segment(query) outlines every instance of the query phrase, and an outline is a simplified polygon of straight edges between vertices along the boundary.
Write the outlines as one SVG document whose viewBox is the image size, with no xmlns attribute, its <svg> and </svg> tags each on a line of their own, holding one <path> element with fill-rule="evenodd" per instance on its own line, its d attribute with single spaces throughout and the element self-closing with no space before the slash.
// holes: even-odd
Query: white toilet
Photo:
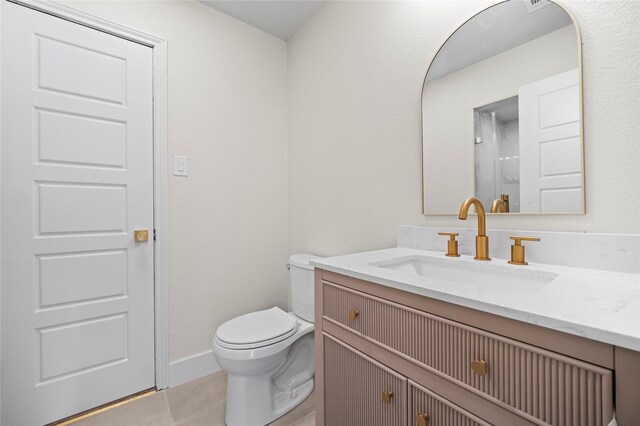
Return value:
<svg viewBox="0 0 640 426">
<path fill-rule="evenodd" d="M 228 374 L 226 409 L 226 426 L 260 426 L 265 425 L 284 415 L 306 399 L 314 388 L 314 272 L 308 261 L 318 256 L 306 254 L 296 254 L 289 257 L 292 312 L 288 313 L 276 307 L 239 316 L 224 323 L 217 329 L 213 345 L 213 351 L 218 363 Z"/>
</svg>

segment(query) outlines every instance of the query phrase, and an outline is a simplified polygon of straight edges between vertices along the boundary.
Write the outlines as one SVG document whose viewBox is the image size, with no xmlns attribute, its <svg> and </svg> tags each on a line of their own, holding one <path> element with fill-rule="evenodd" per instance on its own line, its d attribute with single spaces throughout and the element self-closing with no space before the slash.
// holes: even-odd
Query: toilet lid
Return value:
<svg viewBox="0 0 640 426">
<path fill-rule="evenodd" d="M 227 347 L 244 348 L 253 348 L 265 346 L 286 339 L 296 332 L 298 323 L 294 317 L 288 314 L 279 308 L 275 307 L 270 309 L 251 313 L 234 318 L 222 324 L 217 331 L 216 336 L 220 344 Z"/>
</svg>

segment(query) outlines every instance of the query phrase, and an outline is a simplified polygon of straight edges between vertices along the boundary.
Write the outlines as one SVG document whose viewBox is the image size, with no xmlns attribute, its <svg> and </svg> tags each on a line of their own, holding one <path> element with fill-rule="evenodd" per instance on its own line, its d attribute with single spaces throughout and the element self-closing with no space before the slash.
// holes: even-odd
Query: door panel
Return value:
<svg viewBox="0 0 640 426">
<path fill-rule="evenodd" d="M 108 186 L 68 184 L 64 183 L 48 183 L 36 182 L 38 197 L 34 212 L 34 218 L 38 223 L 39 235 L 49 235 L 91 232 L 95 233 L 126 232 L 126 200 L 127 196 L 126 185 Z"/>
<path fill-rule="evenodd" d="M 126 292 L 127 276 L 127 254 L 125 250 L 109 251 L 98 252 L 83 252 L 71 254 L 39 256 L 37 258 L 36 282 L 38 282 L 38 305 L 40 309 L 66 304 L 99 299 L 109 297 L 124 296 Z M 91 282 L 92 286 L 87 286 L 86 282 Z"/>
<path fill-rule="evenodd" d="M 122 169 L 126 168 L 126 128 L 124 122 L 87 117 L 71 113 L 63 113 L 44 110 L 37 110 L 37 160 L 41 162 L 98 166 Z"/>
<path fill-rule="evenodd" d="M 137 229 L 153 229 L 152 53 L 150 48 L 8 2 L 2 3 L 1 48 L 2 131 L 1 156 L 1 324 L 2 424 L 13 425 L 48 423 L 154 386 L 153 243 L 134 243 L 133 232 Z"/>
<path fill-rule="evenodd" d="M 520 212 L 571 212 L 578 213 L 583 211 L 582 178 L 582 157 L 580 137 L 580 107 L 578 70 L 574 69 L 519 88 L 519 113 L 520 191 Z"/>
<path fill-rule="evenodd" d="M 70 95 L 91 98 L 123 105 L 125 96 L 126 60 L 126 50 L 121 48 L 121 44 L 117 41 L 110 44 L 101 40 L 99 46 L 85 44 L 84 46 L 75 44 L 82 41 L 72 38 L 65 41 L 40 35 L 34 34 L 36 62 L 36 84 L 39 89 L 50 90 Z M 78 66 L 70 68 L 67 64 L 77 64 Z"/>
<path fill-rule="evenodd" d="M 126 360 L 127 356 L 126 332 L 127 324 L 126 313 L 53 327 L 45 328 L 39 330 L 41 368 L 39 382 L 43 383 L 50 379 L 66 375 L 108 363 Z"/>
</svg>

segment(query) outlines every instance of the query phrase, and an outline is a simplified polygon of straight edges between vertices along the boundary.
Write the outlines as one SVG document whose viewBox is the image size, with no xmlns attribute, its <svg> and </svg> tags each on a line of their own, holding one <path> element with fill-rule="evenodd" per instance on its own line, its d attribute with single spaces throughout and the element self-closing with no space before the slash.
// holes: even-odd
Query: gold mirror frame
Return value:
<svg viewBox="0 0 640 426">
<path fill-rule="evenodd" d="M 586 214 L 586 202 L 584 140 L 584 115 L 583 92 L 582 38 L 579 26 L 575 17 L 567 8 L 557 1 L 549 0 L 552 3 L 560 7 L 571 18 L 575 32 L 577 47 L 578 72 L 579 112 L 580 122 L 579 126 L 580 134 L 580 155 L 581 177 L 581 211 L 563 212 L 515 212 L 507 214 L 509 215 L 582 215 Z M 424 93 L 428 75 L 436 59 L 442 50 L 455 33 L 479 15 L 486 11 L 511 0 L 504 0 L 481 10 L 466 20 L 453 31 L 442 44 L 432 59 L 426 73 L 421 90 L 420 114 L 421 126 L 420 130 L 421 138 L 421 207 L 423 216 L 458 216 L 458 210 L 448 213 L 429 213 L 425 207 L 425 168 L 424 153 L 425 149 L 424 128 Z M 494 217 L 503 213 L 489 213 L 490 206 L 487 206 L 487 213 Z M 474 178 L 473 186 L 476 187 L 474 173 Z M 467 196 L 475 195 L 475 189 L 473 194 L 468 194 Z M 461 203 L 465 200 L 461 197 L 460 201 Z"/>
</svg>

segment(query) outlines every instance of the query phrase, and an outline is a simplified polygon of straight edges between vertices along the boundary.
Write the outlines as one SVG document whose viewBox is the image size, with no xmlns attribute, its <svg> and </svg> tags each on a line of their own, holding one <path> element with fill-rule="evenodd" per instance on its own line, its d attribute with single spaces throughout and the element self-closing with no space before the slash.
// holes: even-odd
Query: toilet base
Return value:
<svg viewBox="0 0 640 426">
<path fill-rule="evenodd" d="M 270 398 L 264 396 L 274 391 L 266 376 L 263 381 L 254 377 L 250 379 L 251 384 L 246 376 L 228 376 L 227 393 L 235 396 L 226 400 L 226 409 L 225 422 L 227 426 L 263 426 L 276 420 L 295 408 L 305 400 L 312 392 L 314 388 L 314 378 L 309 380 L 290 391 L 279 391 Z M 269 386 L 255 386 L 261 383 Z"/>
<path fill-rule="evenodd" d="M 306 400 L 313 391 L 314 387 L 314 379 L 312 379 L 297 388 L 292 392 L 281 392 L 275 396 L 274 405 L 280 409 L 274 413 L 277 416 L 271 421 L 283 416 Z"/>
<path fill-rule="evenodd" d="M 314 341 L 313 324 L 299 319 L 299 326 L 296 334 L 286 341 L 281 342 L 281 347 L 274 346 L 250 350 L 235 351 L 225 350 L 214 344 L 214 353 L 219 363 L 228 373 L 225 422 L 227 426 L 263 426 L 274 421 L 296 407 L 310 395 L 314 387 Z"/>
</svg>

